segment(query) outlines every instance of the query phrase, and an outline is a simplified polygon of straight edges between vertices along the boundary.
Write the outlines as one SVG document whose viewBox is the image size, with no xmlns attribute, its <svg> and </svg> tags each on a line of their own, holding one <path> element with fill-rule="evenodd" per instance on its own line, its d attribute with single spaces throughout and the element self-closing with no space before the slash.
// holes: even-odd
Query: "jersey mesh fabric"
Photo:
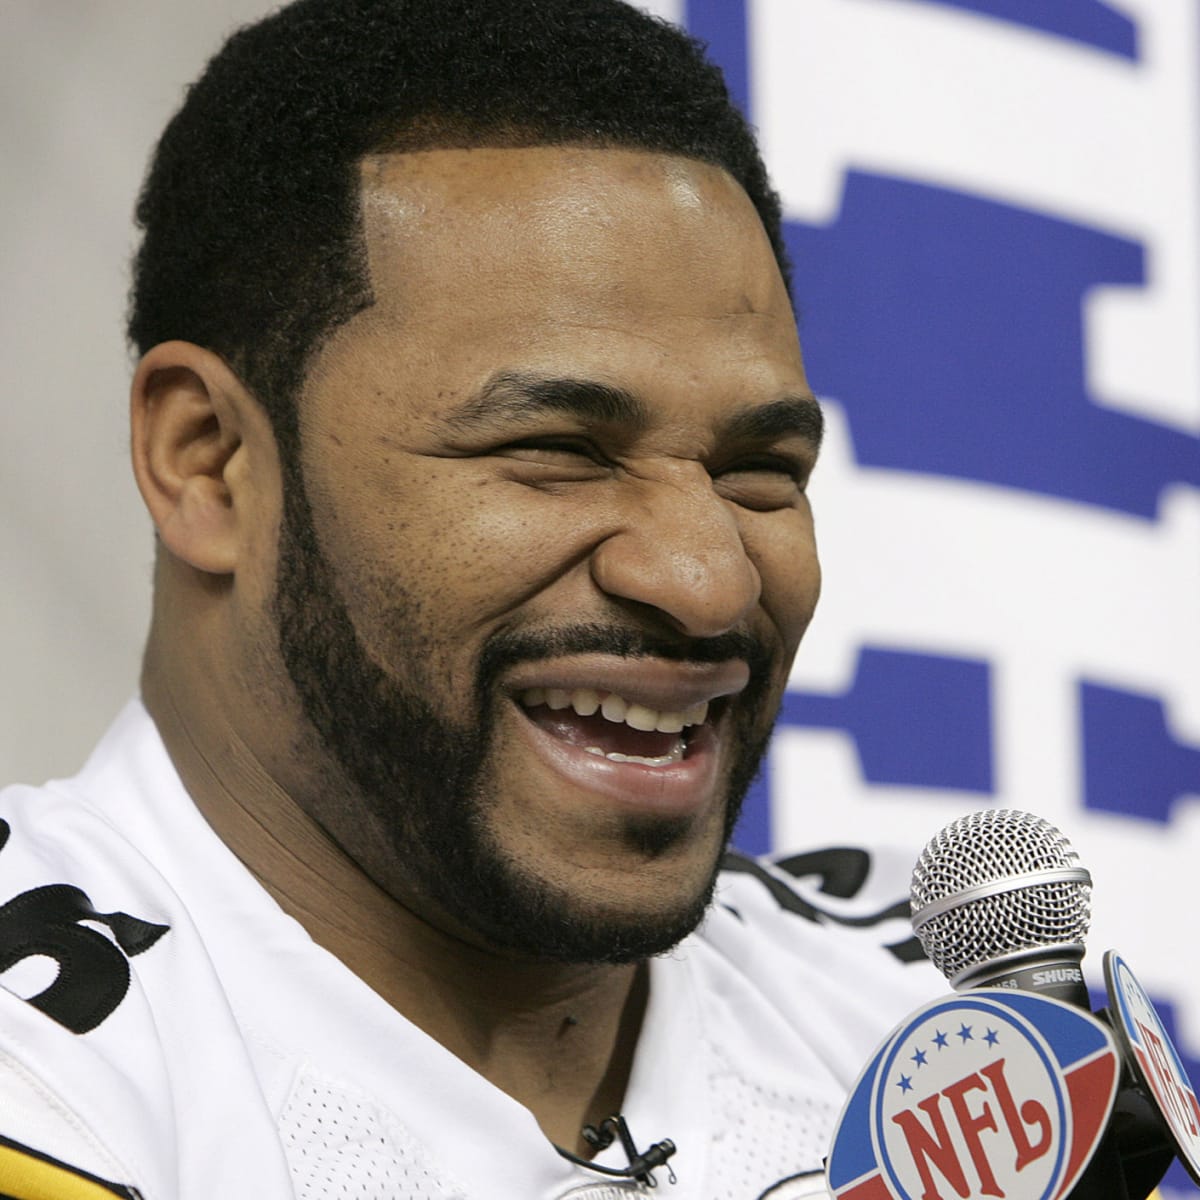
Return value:
<svg viewBox="0 0 1200 1200">
<path fill-rule="evenodd" d="M 461 1200 L 467 1193 L 441 1172 L 432 1171 L 420 1150 L 389 1115 L 382 1111 L 371 1100 L 350 1090 L 302 1072 L 279 1119 L 280 1134 L 295 1186 L 296 1200 L 397 1200 Z"/>
<path fill-rule="evenodd" d="M 773 1183 L 796 1171 L 797 1151 L 802 1147 L 814 1170 L 819 1168 L 824 1148 L 828 1146 L 839 1110 L 827 1100 L 800 1090 L 780 1089 L 761 1084 L 726 1060 L 725 1067 L 711 1078 L 714 1106 L 722 1116 L 710 1157 L 709 1197 L 713 1200 L 753 1200 Z M 722 1057 L 714 1048 L 715 1057 Z"/>
<path fill-rule="evenodd" d="M 433 1164 L 393 1118 L 366 1096 L 303 1071 L 280 1117 L 279 1128 L 298 1200 L 396 1200 L 458 1200 L 467 1193 Z M 752 1200 L 795 1168 L 797 1146 L 810 1147 L 815 1170 L 831 1137 L 837 1113 L 826 1101 L 798 1090 L 771 1088 L 747 1077 L 736 1065 L 724 1060 L 709 1081 L 716 1107 L 723 1117 L 710 1163 L 711 1178 L 704 1194 L 712 1200 Z M 563 1200 L 606 1200 L 648 1194 L 636 1185 L 599 1181 L 568 1192 Z M 673 1189 L 661 1185 L 655 1192 L 667 1199 Z"/>
</svg>

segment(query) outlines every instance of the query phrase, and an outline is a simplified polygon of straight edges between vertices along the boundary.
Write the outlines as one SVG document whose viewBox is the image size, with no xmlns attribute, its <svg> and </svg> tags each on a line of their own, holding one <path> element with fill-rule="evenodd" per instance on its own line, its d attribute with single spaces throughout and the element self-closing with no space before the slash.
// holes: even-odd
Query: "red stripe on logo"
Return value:
<svg viewBox="0 0 1200 1200">
<path fill-rule="evenodd" d="M 1114 1085 L 1117 1071 L 1117 1060 L 1113 1054 L 1104 1054 L 1068 1073 L 1065 1079 L 1072 1116 L 1072 1140 L 1064 1182 L 1072 1184 L 1090 1156 L 1103 1134 L 1108 1113 L 1107 1103 Z"/>
<path fill-rule="evenodd" d="M 894 1200 L 892 1193 L 887 1187 L 881 1174 L 876 1174 L 851 1186 L 847 1189 L 837 1193 L 837 1200 Z"/>
</svg>

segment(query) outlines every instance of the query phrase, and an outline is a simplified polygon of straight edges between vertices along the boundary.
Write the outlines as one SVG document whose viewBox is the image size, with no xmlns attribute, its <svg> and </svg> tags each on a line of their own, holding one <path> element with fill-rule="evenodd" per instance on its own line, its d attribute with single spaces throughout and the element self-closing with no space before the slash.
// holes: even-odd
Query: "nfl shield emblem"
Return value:
<svg viewBox="0 0 1200 1200">
<path fill-rule="evenodd" d="M 1013 1200 L 1059 1200 L 1073 1186 L 1101 1140 L 1116 1093 L 1120 1065 L 1110 1034 L 1090 1014 L 1042 996 L 992 989 L 937 1001 L 912 1014 L 878 1051 L 859 1080 L 842 1115 L 828 1164 L 829 1186 L 838 1200 L 924 1200 L 944 1194 L 964 1198 L 1006 1196 Z"/>
<path fill-rule="evenodd" d="M 1104 964 L 1109 1004 L 1118 1038 L 1134 1075 L 1152 1098 L 1160 1116 L 1169 1129 L 1180 1158 L 1193 1178 L 1200 1183 L 1200 1103 L 1176 1050 L 1151 1001 L 1124 960 L 1112 950 L 1105 955 Z"/>
</svg>

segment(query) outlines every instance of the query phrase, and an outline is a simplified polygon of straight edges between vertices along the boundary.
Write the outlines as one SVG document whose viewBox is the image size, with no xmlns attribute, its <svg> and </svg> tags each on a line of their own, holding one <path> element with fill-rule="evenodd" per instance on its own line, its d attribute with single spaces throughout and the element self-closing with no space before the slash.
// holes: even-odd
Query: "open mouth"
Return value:
<svg viewBox="0 0 1200 1200">
<path fill-rule="evenodd" d="M 521 692 L 517 698 L 527 717 L 541 728 L 556 738 L 588 753 L 617 763 L 632 763 L 650 767 L 666 767 L 682 761 L 687 755 L 689 746 L 721 701 L 699 703 L 685 710 L 656 710 L 628 700 L 616 693 L 590 688 L 563 689 L 534 687 Z"/>
</svg>

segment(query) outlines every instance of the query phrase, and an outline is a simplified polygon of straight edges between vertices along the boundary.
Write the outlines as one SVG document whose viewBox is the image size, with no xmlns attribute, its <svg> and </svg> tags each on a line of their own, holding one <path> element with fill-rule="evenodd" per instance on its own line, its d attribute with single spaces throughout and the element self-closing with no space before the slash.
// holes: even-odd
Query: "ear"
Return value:
<svg viewBox="0 0 1200 1200">
<path fill-rule="evenodd" d="M 174 555 L 199 570 L 217 575 L 234 572 L 245 521 L 256 496 L 246 471 L 247 436 L 259 436 L 269 427 L 258 403 L 220 356 L 191 343 L 173 340 L 153 347 L 140 361 L 131 385 L 131 449 L 135 478 L 162 542 Z"/>
</svg>

